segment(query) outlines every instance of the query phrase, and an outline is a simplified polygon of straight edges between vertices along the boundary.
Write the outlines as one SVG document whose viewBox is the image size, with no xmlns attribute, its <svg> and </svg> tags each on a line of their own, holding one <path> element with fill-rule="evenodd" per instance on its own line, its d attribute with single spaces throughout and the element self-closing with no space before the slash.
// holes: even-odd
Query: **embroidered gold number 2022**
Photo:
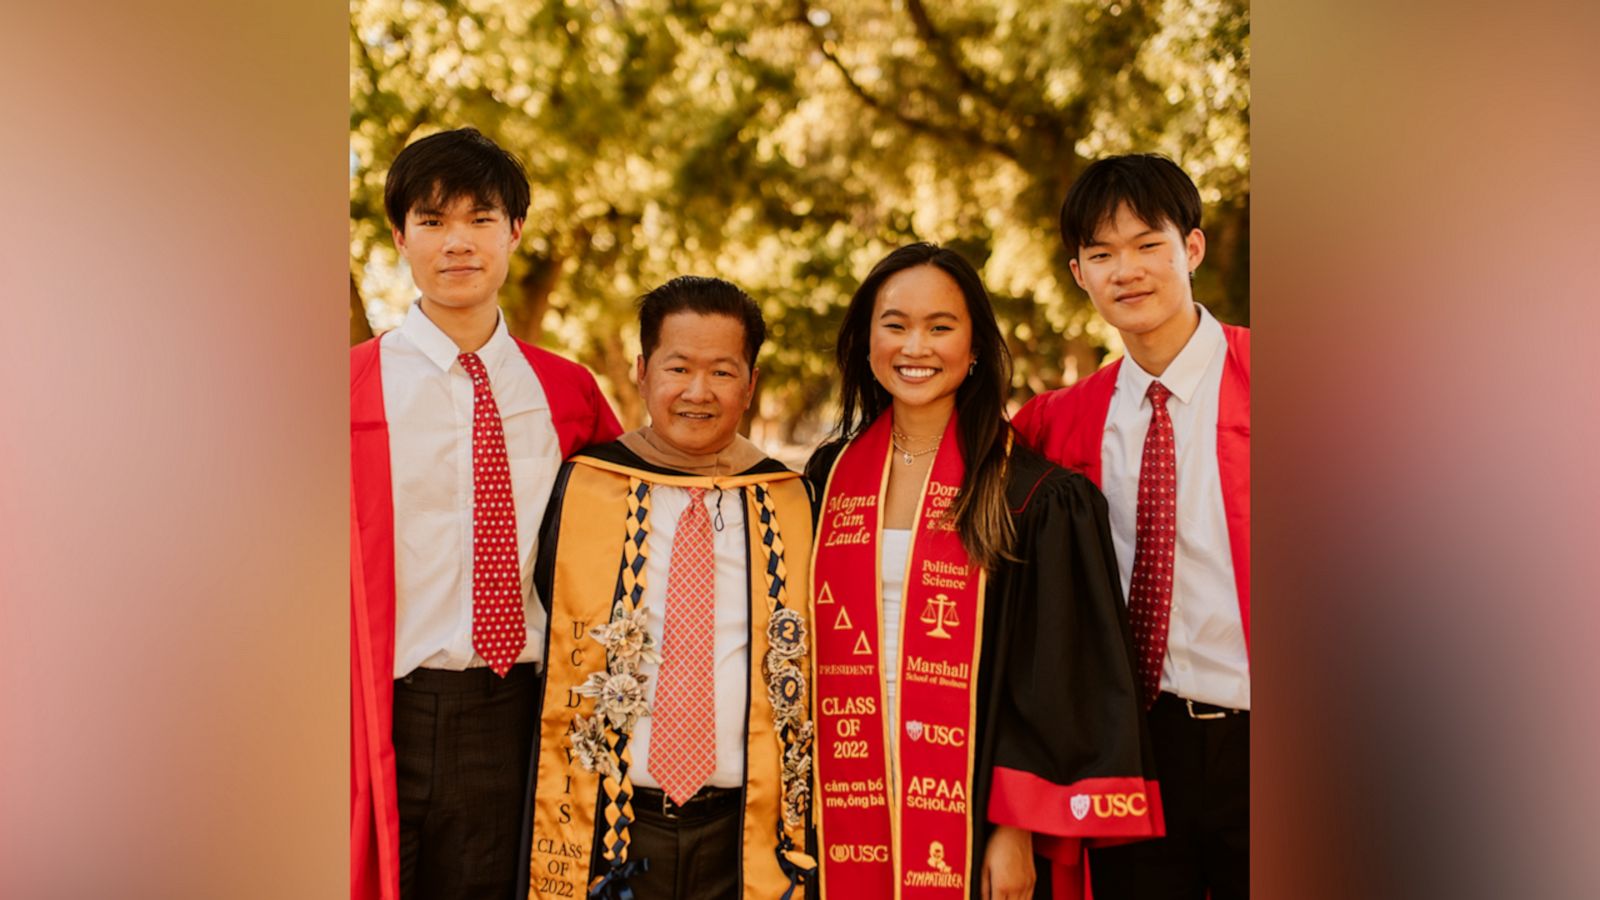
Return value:
<svg viewBox="0 0 1600 900">
<path fill-rule="evenodd" d="M 847 740 L 834 743 L 835 750 L 834 759 L 867 759 L 867 742 L 863 740 Z"/>
</svg>

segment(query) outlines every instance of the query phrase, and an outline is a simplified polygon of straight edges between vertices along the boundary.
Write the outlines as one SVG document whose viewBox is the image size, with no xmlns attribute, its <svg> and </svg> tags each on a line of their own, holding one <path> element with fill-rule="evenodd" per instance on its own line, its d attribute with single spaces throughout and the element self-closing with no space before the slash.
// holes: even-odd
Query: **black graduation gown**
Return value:
<svg viewBox="0 0 1600 900">
<path fill-rule="evenodd" d="M 1019 442 L 1012 447 L 1006 478 L 1007 500 L 1015 525 L 1017 562 L 1005 562 L 989 577 L 978 673 L 977 745 L 970 807 L 974 823 L 973 869 L 969 879 L 972 898 L 979 898 L 983 853 L 994 826 L 987 819 L 994 769 L 1000 767 L 1030 773 L 1060 786 L 1091 778 L 1139 778 L 1155 782 L 1154 761 L 1138 697 L 1132 637 L 1114 553 L 1106 500 L 1085 476 L 1055 465 Z M 834 440 L 815 452 L 805 468 L 815 508 L 844 443 Z M 1036 855 L 1036 898 L 1051 897 L 1050 863 Z"/>
</svg>

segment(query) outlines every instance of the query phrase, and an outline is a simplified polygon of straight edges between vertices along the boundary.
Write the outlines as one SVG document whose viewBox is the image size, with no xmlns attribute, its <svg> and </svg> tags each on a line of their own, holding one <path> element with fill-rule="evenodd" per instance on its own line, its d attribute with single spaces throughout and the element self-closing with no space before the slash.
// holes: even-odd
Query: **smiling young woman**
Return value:
<svg viewBox="0 0 1600 900">
<path fill-rule="evenodd" d="M 952 895 L 1001 900 L 1051 895 L 1050 870 L 1036 855 L 1076 864 L 1084 840 L 1159 835 L 1162 817 L 1143 732 L 1104 499 L 1084 477 L 1052 465 L 1016 441 L 1003 411 L 1010 388 L 1010 359 L 986 292 L 973 267 L 954 251 L 921 243 L 896 249 L 876 265 L 851 299 L 836 346 L 843 384 L 840 438 L 818 449 L 807 468 L 819 512 L 812 579 L 817 801 L 813 804 L 823 898 Z M 1106 797 L 1099 806 L 1073 798 Z"/>
</svg>

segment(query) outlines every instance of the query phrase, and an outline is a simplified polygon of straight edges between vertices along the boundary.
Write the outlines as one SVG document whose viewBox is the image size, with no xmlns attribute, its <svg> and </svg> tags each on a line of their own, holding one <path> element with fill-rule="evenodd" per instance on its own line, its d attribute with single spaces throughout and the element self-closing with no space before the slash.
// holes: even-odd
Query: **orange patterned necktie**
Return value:
<svg viewBox="0 0 1600 900">
<path fill-rule="evenodd" d="M 1159 694 L 1161 673 L 1167 648 L 1170 615 L 1175 538 L 1175 452 L 1172 423 L 1165 405 L 1172 392 L 1158 381 L 1152 382 L 1146 394 L 1152 405 L 1151 420 L 1143 448 L 1137 505 L 1135 554 L 1129 594 L 1129 611 L 1134 633 L 1143 704 L 1148 709 Z"/>
<path fill-rule="evenodd" d="M 716 764 L 714 666 L 715 607 L 714 602 L 715 569 L 710 518 L 704 503 L 705 488 L 688 488 L 689 504 L 677 521 L 670 557 L 661 664 L 652 718 L 648 769 L 671 800 L 679 806 L 687 802 L 713 773 Z"/>
<path fill-rule="evenodd" d="M 503 425 L 484 365 L 475 353 L 462 353 L 458 360 L 471 378 L 474 389 L 473 460 L 474 503 L 473 508 L 473 600 L 472 631 L 474 648 L 496 674 L 505 677 L 527 642 L 517 545 L 516 522 Z"/>
</svg>

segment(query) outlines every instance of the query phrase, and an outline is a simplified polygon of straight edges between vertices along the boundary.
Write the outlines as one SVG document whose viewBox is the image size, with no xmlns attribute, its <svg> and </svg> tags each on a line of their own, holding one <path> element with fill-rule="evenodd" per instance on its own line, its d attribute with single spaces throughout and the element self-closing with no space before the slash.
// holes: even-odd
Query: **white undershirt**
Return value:
<svg viewBox="0 0 1600 900">
<path fill-rule="evenodd" d="M 884 528 L 882 532 L 881 560 L 883 611 L 883 626 L 881 643 L 886 696 L 885 719 L 891 731 L 897 727 L 895 716 L 899 662 L 899 641 L 906 571 L 913 530 Z"/>
<path fill-rule="evenodd" d="M 748 704 L 749 598 L 748 539 L 740 490 L 708 491 L 703 500 L 715 524 L 720 502 L 723 530 L 713 530 L 715 630 L 713 647 L 717 765 L 706 783 L 713 787 L 734 788 L 744 785 L 745 755 L 745 720 Z M 689 492 L 684 488 L 656 484 L 651 489 L 650 529 L 646 543 L 645 587 L 643 601 L 648 613 L 647 627 L 664 659 L 673 651 L 663 641 L 671 548 L 677 522 L 688 504 Z M 632 779 L 637 786 L 659 788 L 659 782 L 648 770 L 652 718 L 639 718 L 631 735 Z M 659 664 L 642 664 L 639 672 L 648 677 L 645 689 L 647 704 L 654 706 Z"/>
<path fill-rule="evenodd" d="M 388 428 L 394 513 L 396 600 L 394 676 L 398 679 L 418 667 L 453 670 L 486 665 L 472 648 L 473 471 L 471 454 L 475 396 L 470 378 L 457 360 L 460 350 L 414 303 L 401 326 L 381 337 L 380 358 L 383 399 Z M 541 661 L 546 617 L 532 584 L 537 534 L 562 457 L 543 388 L 501 319 L 489 341 L 476 352 L 485 367 L 503 424 L 512 488 L 528 640 L 517 662 Z"/>
<path fill-rule="evenodd" d="M 1159 379 L 1172 393 L 1167 405 L 1174 432 L 1177 489 L 1176 506 L 1177 526 L 1168 650 L 1161 677 L 1161 689 L 1188 698 L 1238 709 L 1250 709 L 1249 670 L 1217 458 L 1218 402 L 1227 347 L 1222 327 L 1208 311 L 1198 306 L 1200 320 L 1197 330 Z M 1123 358 L 1108 413 L 1102 446 L 1103 490 L 1110 509 L 1110 520 L 1123 591 L 1127 597 L 1134 561 L 1138 487 L 1142 453 L 1152 411 L 1146 393 L 1153 378 L 1130 357 Z"/>
</svg>

